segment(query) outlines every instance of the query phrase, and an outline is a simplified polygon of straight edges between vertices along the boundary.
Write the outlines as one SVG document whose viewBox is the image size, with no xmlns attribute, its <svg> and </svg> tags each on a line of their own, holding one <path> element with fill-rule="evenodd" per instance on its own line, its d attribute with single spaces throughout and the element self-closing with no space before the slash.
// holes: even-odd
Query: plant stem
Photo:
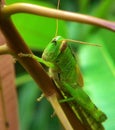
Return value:
<svg viewBox="0 0 115 130">
<path fill-rule="evenodd" d="M 6 6 L 5 5 L 3 9 L 2 7 L 2 12 L 6 17 L 9 16 L 13 14 L 20 13 L 29 13 L 37 15 L 44 16 L 48 17 L 61 19 L 71 21 L 83 23 L 92 25 L 99 26 L 103 28 L 109 29 L 110 30 L 115 31 L 115 22 L 113 22 L 105 20 L 91 16 L 87 15 L 79 14 L 80 13 L 75 13 L 64 11 L 53 9 L 49 8 L 36 5 L 24 3 L 15 3 L 17 4 L 13 4 Z"/>
</svg>

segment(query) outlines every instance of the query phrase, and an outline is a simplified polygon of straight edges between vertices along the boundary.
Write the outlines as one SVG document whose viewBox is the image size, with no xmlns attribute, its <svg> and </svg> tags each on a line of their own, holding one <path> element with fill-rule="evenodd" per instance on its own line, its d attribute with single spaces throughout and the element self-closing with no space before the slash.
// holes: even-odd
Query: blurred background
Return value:
<svg viewBox="0 0 115 130">
<path fill-rule="evenodd" d="M 78 58 L 80 67 L 83 75 L 85 84 L 84 89 L 88 94 L 96 105 L 107 115 L 108 119 L 104 124 L 106 130 L 111 130 L 115 129 L 115 94 L 114 96 L 115 90 L 115 33 L 98 27 L 89 25 L 71 22 L 63 21 L 59 20 L 59 28 L 58 35 L 61 35 L 66 38 L 84 41 L 91 43 L 100 44 L 103 46 L 101 47 L 96 47 L 87 45 L 83 45 L 72 43 L 72 46 L 76 53 Z M 54 112 L 51 106 L 45 98 L 41 101 L 37 103 L 37 99 L 42 93 L 30 76 L 28 75 L 19 63 L 15 63 L 16 75 L 16 85 L 18 94 L 19 110 L 20 122 L 20 126 L 21 130 L 62 130 L 62 127 L 56 116 L 52 117 L 51 116 Z M 41 56 L 43 50 L 49 42 L 54 37 L 56 29 L 56 20 L 54 19 L 26 14 L 17 14 L 12 16 L 13 21 L 20 33 L 31 49 L 36 55 Z M 75 12 L 86 14 L 102 18 L 109 20 L 115 21 L 115 1 L 113 0 L 61 0 L 60 5 L 60 9 Z M 6 0 L 6 3 L 9 4 L 17 2 L 24 2 L 36 4 L 52 8 L 56 8 L 57 4 L 57 0 L 16 0 L 10 1 L 12 0 Z"/>
</svg>

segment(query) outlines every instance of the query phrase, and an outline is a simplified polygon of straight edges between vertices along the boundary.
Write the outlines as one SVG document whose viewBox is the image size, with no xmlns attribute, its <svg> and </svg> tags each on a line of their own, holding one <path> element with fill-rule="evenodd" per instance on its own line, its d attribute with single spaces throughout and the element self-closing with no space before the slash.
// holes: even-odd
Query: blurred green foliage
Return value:
<svg viewBox="0 0 115 130">
<path fill-rule="evenodd" d="M 115 90 L 115 33 L 108 30 L 103 29 L 94 26 L 77 23 L 60 21 L 59 24 L 59 30 L 58 34 L 64 36 L 62 37 L 70 38 L 93 43 L 101 44 L 102 46 L 101 48 L 90 46 L 84 45 L 74 45 L 74 47 L 77 46 L 77 50 L 78 50 L 77 54 L 79 59 L 80 65 L 83 75 L 85 84 L 84 89 L 92 99 L 96 105 L 106 113 L 108 117 L 108 119 L 104 124 L 106 130 L 111 130 L 115 129 L 115 102 L 114 104 L 115 98 L 114 92 Z M 57 130 L 61 130 L 62 128 L 57 118 L 56 117 L 50 118 L 53 111 L 49 103 L 44 98 L 40 103 L 35 100 L 39 97 L 41 92 L 36 85 L 32 80 L 21 67 L 19 64 L 16 64 L 17 80 L 16 78 L 18 89 L 17 87 L 19 100 L 20 122 L 21 130 L 53 130 L 53 129 Z M 12 17 L 14 22 L 20 33 L 27 43 L 31 49 L 39 55 L 43 50 L 48 43 L 54 36 L 56 28 L 56 20 L 54 19 L 42 17 L 26 14 L 18 14 L 13 16 Z M 63 10 L 67 10 L 95 16 L 110 20 L 115 20 L 115 0 L 91 0 L 93 1 L 87 0 L 61 0 L 60 7 Z M 57 0 L 16 0 L 10 1 L 12 0 L 6 0 L 7 4 L 18 2 L 26 2 L 40 5 L 45 6 L 52 8 L 56 8 Z"/>
</svg>

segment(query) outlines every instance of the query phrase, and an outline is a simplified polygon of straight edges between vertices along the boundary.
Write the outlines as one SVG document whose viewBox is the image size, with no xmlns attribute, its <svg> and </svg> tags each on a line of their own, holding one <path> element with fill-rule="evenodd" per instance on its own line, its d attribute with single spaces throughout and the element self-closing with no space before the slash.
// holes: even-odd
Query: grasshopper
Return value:
<svg viewBox="0 0 115 130">
<path fill-rule="evenodd" d="M 69 44 L 67 41 L 75 42 L 79 42 L 79 41 L 65 39 L 61 36 L 57 36 L 58 28 L 58 18 L 56 22 L 57 23 L 57 27 L 55 36 L 47 46 L 44 51 L 42 55 L 42 58 L 40 58 L 34 55 L 28 54 L 20 54 L 20 56 L 33 58 L 39 62 L 40 62 L 46 65 L 49 69 L 49 74 L 53 80 L 54 82 L 61 92 L 64 98 L 60 102 L 59 100 L 60 103 L 67 102 L 68 102 L 71 107 L 76 115 L 85 126 L 86 124 L 86 128 L 89 130 L 104 130 L 104 129 L 101 123 L 105 121 L 107 118 L 105 114 L 100 110 L 96 107 L 96 106 L 91 100 L 87 94 L 83 91 L 82 86 L 84 85 L 82 75 L 78 65 L 78 62 Z M 58 2 L 57 9 L 59 9 L 60 0 L 58 0 Z M 84 44 L 88 44 L 86 42 L 82 42 L 80 41 L 80 43 Z M 92 44 L 95 46 L 97 45 Z"/>
<path fill-rule="evenodd" d="M 84 86 L 82 75 L 79 68 L 77 61 L 73 52 L 70 46 L 65 39 L 61 36 L 56 36 L 56 37 L 52 39 L 45 49 L 42 55 L 42 58 L 37 57 L 37 56 L 29 54 L 21 54 L 21 56 L 34 58 L 35 59 L 49 67 L 49 73 L 56 85 L 62 93 L 64 98 L 64 99 L 61 100 L 60 103 L 64 102 L 68 102 L 77 115 L 83 123 L 83 121 L 85 117 L 88 123 L 88 124 L 93 125 L 90 127 L 95 127 L 91 129 L 94 130 L 98 129 L 103 130 L 103 128 L 101 125 L 101 123 L 105 121 L 107 118 L 105 114 L 100 110 L 99 110 L 82 88 L 83 84 Z M 81 111 L 83 116 L 85 116 L 82 118 L 80 117 L 79 112 L 80 111 Z"/>
<path fill-rule="evenodd" d="M 87 119 L 90 125 L 93 124 L 94 128 L 91 128 L 95 130 L 98 129 L 102 130 L 103 128 L 100 124 L 107 119 L 106 115 L 95 106 L 87 94 L 83 91 L 82 86 L 84 85 L 82 75 L 79 68 L 77 61 L 73 52 L 70 46 L 65 39 L 61 36 L 56 36 L 48 45 L 45 49 L 42 55 L 42 59 L 46 62 L 47 62 L 46 64 L 50 69 L 49 68 L 50 75 L 53 79 L 58 88 L 62 91 L 63 94 L 65 99 L 62 101 L 60 102 L 67 101 L 77 112 L 78 107 L 75 106 L 79 106 L 80 110 L 82 110 L 82 111 Z M 78 111 L 77 113 L 79 113 Z"/>
<path fill-rule="evenodd" d="M 51 76 L 56 84 L 63 93 L 64 91 L 65 97 L 66 97 L 71 101 L 73 100 L 77 102 L 85 111 L 91 115 L 89 116 L 93 116 L 94 119 L 99 122 L 102 122 L 106 120 L 106 115 L 95 106 L 92 102 L 87 94 L 83 91 L 81 87 L 83 86 L 83 79 L 79 68 L 75 57 L 69 45 L 63 37 L 59 36 L 57 36 L 50 42 L 44 51 L 42 55 L 42 59 L 46 61 L 51 63 L 53 65 L 49 66 L 50 65 L 46 64 L 50 69 L 49 71 Z"/>
</svg>

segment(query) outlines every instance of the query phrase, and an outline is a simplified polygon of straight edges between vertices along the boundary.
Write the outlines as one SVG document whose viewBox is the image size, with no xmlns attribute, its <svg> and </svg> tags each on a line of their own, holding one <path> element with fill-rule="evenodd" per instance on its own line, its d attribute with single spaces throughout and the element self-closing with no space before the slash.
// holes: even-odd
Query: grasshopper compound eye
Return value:
<svg viewBox="0 0 115 130">
<path fill-rule="evenodd" d="M 57 43 L 56 39 L 54 38 L 51 42 L 51 43 L 56 45 Z"/>
</svg>

